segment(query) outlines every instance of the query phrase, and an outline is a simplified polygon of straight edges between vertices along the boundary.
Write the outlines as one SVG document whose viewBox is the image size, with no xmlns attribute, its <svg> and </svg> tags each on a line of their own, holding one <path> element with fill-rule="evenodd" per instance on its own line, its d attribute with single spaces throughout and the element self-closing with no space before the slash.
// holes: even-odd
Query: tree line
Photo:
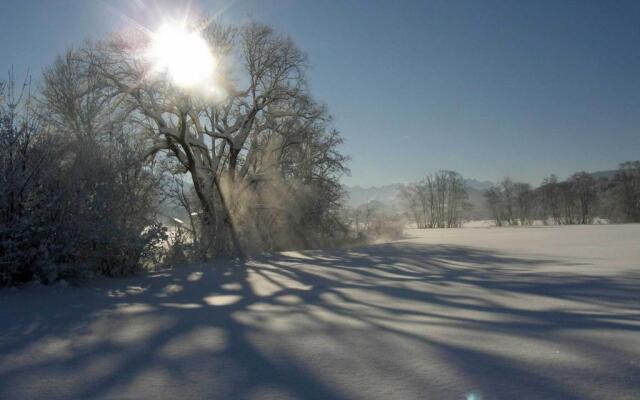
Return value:
<svg viewBox="0 0 640 400">
<path fill-rule="evenodd" d="M 306 79 L 307 59 L 290 38 L 254 21 L 237 27 L 212 22 L 201 32 L 219 59 L 235 61 L 219 67 L 221 96 L 202 96 L 184 92 L 156 74 L 141 55 L 150 38 L 139 32 L 126 32 L 67 51 L 46 69 L 39 84 L 17 84 L 13 76 L 0 84 L 0 202 L 0 285 L 37 279 L 47 282 L 79 275 L 124 275 L 167 259 L 200 260 L 255 251 L 313 247 L 336 243 L 349 237 L 349 228 L 341 218 L 343 190 L 338 180 L 346 171 L 348 158 L 339 151 L 342 140 L 325 105 L 314 100 Z M 182 209 L 188 217 L 176 227 L 168 227 L 161 214 L 162 205 L 170 203 Z"/>
<path fill-rule="evenodd" d="M 564 181 L 559 181 L 557 176 L 553 174 L 545 178 L 539 186 L 534 188 L 529 183 L 514 182 L 509 178 L 486 190 L 484 195 L 494 220 L 498 226 L 511 225 L 530 225 L 535 220 L 540 220 L 545 224 L 592 224 L 596 218 L 602 218 L 614 223 L 625 223 L 640 222 L 640 160 L 621 163 L 611 178 L 603 177 L 597 179 L 590 174 L 583 171 L 574 174 Z"/>
</svg>

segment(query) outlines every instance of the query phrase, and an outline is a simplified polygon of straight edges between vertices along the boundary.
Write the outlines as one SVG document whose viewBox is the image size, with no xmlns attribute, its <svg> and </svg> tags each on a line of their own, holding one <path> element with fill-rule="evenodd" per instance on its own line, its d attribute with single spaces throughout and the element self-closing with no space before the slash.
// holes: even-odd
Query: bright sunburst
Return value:
<svg viewBox="0 0 640 400">
<path fill-rule="evenodd" d="M 215 59 L 209 46 L 204 38 L 197 32 L 191 31 L 182 24 L 178 23 L 165 23 L 155 32 L 151 36 L 151 42 L 148 55 L 154 66 L 159 71 L 166 72 L 171 81 L 179 87 L 191 89 L 198 88 L 203 88 L 211 84 L 216 65 Z"/>
</svg>

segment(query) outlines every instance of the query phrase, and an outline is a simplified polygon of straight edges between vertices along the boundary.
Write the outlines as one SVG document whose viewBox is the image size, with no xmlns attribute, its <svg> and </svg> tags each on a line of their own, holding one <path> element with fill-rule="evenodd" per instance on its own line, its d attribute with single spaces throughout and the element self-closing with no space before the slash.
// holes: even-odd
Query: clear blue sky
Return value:
<svg viewBox="0 0 640 400">
<path fill-rule="evenodd" d="M 344 183 L 368 186 L 416 180 L 425 172 L 443 168 L 454 169 L 469 177 L 496 181 L 507 175 L 536 184 L 552 171 L 563 177 L 577 170 L 613 169 L 621 161 L 640 158 L 640 1 L 426 1 L 305 1 L 285 0 L 221 1 L 193 0 L 197 9 L 210 14 L 222 10 L 222 18 L 238 23 L 250 18 L 271 24 L 280 31 L 290 34 L 309 55 L 312 66 L 310 79 L 315 95 L 329 106 L 346 141 L 344 151 L 352 156 L 352 174 Z M 13 64 L 19 76 L 29 66 L 35 75 L 59 53 L 88 37 L 97 38 L 128 23 L 115 10 L 143 22 L 167 5 L 151 0 L 3 0 L 0 9 L 0 70 L 5 71 Z"/>
</svg>

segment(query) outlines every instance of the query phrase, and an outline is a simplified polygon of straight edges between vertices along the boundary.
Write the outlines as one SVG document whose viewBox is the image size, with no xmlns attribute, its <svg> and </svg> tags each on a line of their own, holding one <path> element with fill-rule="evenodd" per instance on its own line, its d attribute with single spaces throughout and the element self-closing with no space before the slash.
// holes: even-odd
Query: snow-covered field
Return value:
<svg viewBox="0 0 640 400">
<path fill-rule="evenodd" d="M 127 279 L 105 280 L 86 288 L 40 287 L 0 290 L 0 399 L 264 399 L 640 399 L 640 225 L 603 225 L 599 226 L 484 228 L 408 232 L 405 240 L 350 250 L 289 253 L 254 258 L 245 269 L 238 265 L 192 267 Z"/>
</svg>

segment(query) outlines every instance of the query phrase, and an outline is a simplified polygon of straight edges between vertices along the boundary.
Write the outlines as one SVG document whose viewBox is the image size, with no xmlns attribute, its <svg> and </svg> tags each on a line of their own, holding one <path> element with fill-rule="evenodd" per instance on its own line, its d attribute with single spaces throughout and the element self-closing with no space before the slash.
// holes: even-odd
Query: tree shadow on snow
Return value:
<svg viewBox="0 0 640 400">
<path fill-rule="evenodd" d="M 486 334 L 558 344 L 612 366 L 627 365 L 618 382 L 604 382 L 626 389 L 639 385 L 640 367 L 625 361 L 639 353 L 625 354 L 612 346 L 571 334 L 602 331 L 640 334 L 640 277 L 631 275 L 614 277 L 554 272 L 553 265 L 580 266 L 579 260 L 561 260 L 508 255 L 470 247 L 393 243 L 345 250 L 282 253 L 220 263 L 213 266 L 187 267 L 126 279 L 104 281 L 91 288 L 43 289 L 21 293 L 0 293 L 0 398 L 188 398 L 252 399 L 257 398 L 299 398 L 312 399 L 385 398 L 451 398 L 453 393 L 461 399 L 472 388 L 491 398 L 546 398 L 569 399 L 586 397 L 553 377 L 558 368 L 541 369 L 487 347 L 466 345 L 436 332 L 452 332 L 458 335 Z M 451 369 L 465 388 L 455 388 L 429 370 L 430 359 L 420 363 L 403 361 L 404 354 L 431 357 L 443 368 Z M 527 296 L 549 306 L 510 305 L 506 299 Z M 590 380 L 588 370 L 575 375 Z"/>
</svg>

